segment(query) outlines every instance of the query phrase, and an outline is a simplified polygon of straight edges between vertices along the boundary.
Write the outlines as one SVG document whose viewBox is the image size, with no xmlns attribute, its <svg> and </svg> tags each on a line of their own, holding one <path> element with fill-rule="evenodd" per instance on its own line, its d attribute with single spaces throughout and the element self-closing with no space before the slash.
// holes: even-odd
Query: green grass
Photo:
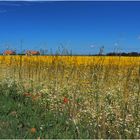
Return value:
<svg viewBox="0 0 140 140">
<path fill-rule="evenodd" d="M 70 120 L 69 121 L 67 115 L 56 113 L 58 112 L 53 112 L 47 111 L 39 106 L 38 104 L 34 103 L 30 100 L 21 99 L 23 100 L 21 101 L 16 101 L 10 97 L 5 96 L 1 94 L 0 101 L 1 110 L 0 113 L 0 138 L 5 139 L 11 138 L 10 139 L 20 138 L 24 139 L 29 138 L 56 138 L 77 138 L 76 130 L 75 127 Z M 30 130 L 32 129 L 30 128 L 36 128 L 36 133 L 32 134 Z"/>
<path fill-rule="evenodd" d="M 9 88 L 10 87 L 6 87 L 6 85 L 1 85 L 0 102 L 0 138 L 2 139 L 6 139 L 11 138 L 9 139 L 18 138 L 47 138 L 76 138 L 77 136 L 75 132 L 76 131 L 75 127 L 68 118 L 68 117 L 65 113 L 61 113 L 56 111 L 50 111 L 41 106 L 40 104 L 36 102 L 31 100 L 30 98 L 26 97 L 23 96 L 20 90 L 18 92 L 18 88 L 14 83 L 13 86 Z M 36 128 L 36 133 L 31 133 L 31 128 Z"/>
</svg>

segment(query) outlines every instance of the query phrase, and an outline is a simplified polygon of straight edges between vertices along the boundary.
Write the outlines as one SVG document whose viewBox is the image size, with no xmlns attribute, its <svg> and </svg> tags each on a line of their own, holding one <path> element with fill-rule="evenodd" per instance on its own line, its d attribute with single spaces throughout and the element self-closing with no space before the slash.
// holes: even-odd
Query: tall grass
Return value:
<svg viewBox="0 0 140 140">
<path fill-rule="evenodd" d="M 133 138 L 137 139 L 140 138 L 140 111 L 139 107 L 140 103 L 140 57 L 105 57 L 101 56 L 97 57 L 79 56 L 10 56 L 0 56 L 0 74 L 1 82 L 8 78 L 9 79 L 6 85 L 2 82 L 1 85 L 2 94 L 3 98 L 14 98 L 16 103 L 20 102 L 19 95 L 23 100 L 23 102 L 27 100 L 29 108 L 33 108 L 35 115 L 39 116 L 41 117 L 32 116 L 28 110 L 23 112 L 26 114 L 23 123 L 24 127 L 19 129 L 16 124 L 12 124 L 20 131 L 24 129 L 23 134 L 9 134 L 9 138 L 15 137 L 20 138 L 35 138 L 39 137 L 44 138 L 122 138 Z M 34 135 L 29 133 L 28 134 L 30 127 L 35 127 L 37 131 Z M 12 80 L 11 84 L 16 82 L 15 86 L 9 86 L 11 80 Z M 5 89 L 8 89 L 8 96 L 4 97 L 6 93 Z M 25 120 L 29 113 L 30 117 L 25 122 Z M 17 110 L 17 115 L 19 111 L 16 106 L 14 109 Z M 19 113 L 22 119 L 24 115 Z M 24 106 L 21 108 L 26 108 L 24 104 L 20 103 Z M 30 103 L 36 106 L 31 107 Z M 43 128 L 41 131 L 40 128 L 43 124 Z M 33 121 L 35 118 L 37 122 Z M 42 112 L 38 111 L 42 109 Z M 4 131 L 0 131 L 1 134 Z"/>
</svg>

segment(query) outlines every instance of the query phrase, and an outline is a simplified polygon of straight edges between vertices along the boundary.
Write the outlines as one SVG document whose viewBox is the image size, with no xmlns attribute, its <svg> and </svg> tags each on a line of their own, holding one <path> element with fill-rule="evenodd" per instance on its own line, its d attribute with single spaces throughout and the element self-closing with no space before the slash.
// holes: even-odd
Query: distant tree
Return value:
<svg viewBox="0 0 140 140">
<path fill-rule="evenodd" d="M 131 52 L 131 54 L 130 52 L 131 56 L 139 56 L 139 53 L 137 52 Z"/>
<path fill-rule="evenodd" d="M 114 52 L 110 52 L 110 53 L 105 54 L 108 56 L 116 56 L 118 54 Z"/>
<path fill-rule="evenodd" d="M 111 52 L 106 54 L 108 56 L 140 56 L 140 53 L 136 52 L 132 52 L 128 53 L 124 52 L 120 53 Z"/>
</svg>

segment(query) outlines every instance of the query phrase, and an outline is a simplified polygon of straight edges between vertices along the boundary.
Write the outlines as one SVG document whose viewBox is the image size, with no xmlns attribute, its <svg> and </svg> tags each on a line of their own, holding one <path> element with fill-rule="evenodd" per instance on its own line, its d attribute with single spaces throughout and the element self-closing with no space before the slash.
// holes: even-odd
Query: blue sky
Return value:
<svg viewBox="0 0 140 140">
<path fill-rule="evenodd" d="M 88 2 L 84 1 L 72 1 L 68 2 L 64 1 L 59 2 L 49 1 L 44 2 L 38 1 L 39 2 L 31 1 L 24 1 L 12 2 L 0 1 L 0 52 L 8 48 L 12 49 L 16 49 L 18 51 L 25 49 L 31 49 L 38 50 L 41 48 L 50 50 L 51 48 L 55 52 L 56 50 L 61 44 L 70 50 L 71 49 L 74 53 L 85 54 L 94 53 L 98 53 L 101 46 L 104 45 L 106 53 L 111 51 L 118 50 L 129 52 L 132 51 L 136 51 L 140 52 L 140 2 L 124 2 L 120 1 L 116 2 L 111 1 L 109 2 L 98 2 L 92 1 Z M 20 43 L 22 39 L 22 48 Z"/>
</svg>

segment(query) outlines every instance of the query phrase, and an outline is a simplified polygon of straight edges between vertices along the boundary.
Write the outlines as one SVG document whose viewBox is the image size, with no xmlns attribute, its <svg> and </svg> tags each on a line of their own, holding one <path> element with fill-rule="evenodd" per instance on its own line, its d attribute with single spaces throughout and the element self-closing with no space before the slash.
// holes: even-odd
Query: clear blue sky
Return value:
<svg viewBox="0 0 140 140">
<path fill-rule="evenodd" d="M 50 50 L 51 47 L 55 51 L 61 43 L 67 48 L 72 50 L 75 53 L 83 54 L 87 53 L 97 53 L 103 44 L 105 48 L 105 52 L 113 51 L 115 47 L 124 51 L 130 52 L 131 51 L 136 51 L 140 52 L 140 2 L 104 2 L 93 2 L 95 1 L 87 2 L 77 2 L 73 1 L 69 2 L 38 2 L 25 1 L 23 2 L 12 2 L 0 1 L 0 52 L 7 48 L 9 43 L 9 48 L 15 49 L 19 52 L 21 49 L 34 49 L 38 50 L 41 48 Z M 22 48 L 20 47 L 20 43 L 21 39 L 23 42 Z"/>
</svg>

